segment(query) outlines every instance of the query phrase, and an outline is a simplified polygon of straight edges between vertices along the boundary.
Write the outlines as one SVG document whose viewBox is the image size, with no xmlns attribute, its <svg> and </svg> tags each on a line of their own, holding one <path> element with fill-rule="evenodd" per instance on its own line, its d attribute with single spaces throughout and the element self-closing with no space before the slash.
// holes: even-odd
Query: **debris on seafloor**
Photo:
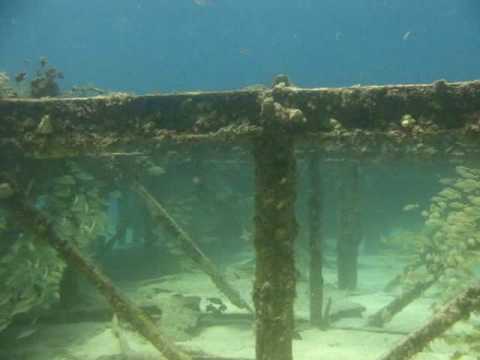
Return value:
<svg viewBox="0 0 480 360">
<path fill-rule="evenodd" d="M 240 294 L 229 282 L 225 276 L 221 273 L 213 262 L 201 251 L 199 247 L 189 235 L 180 226 L 170 215 L 165 209 L 147 190 L 144 186 L 136 182 L 132 183 L 132 189 L 145 201 L 154 221 L 165 228 L 166 232 L 167 231 L 175 237 L 179 245 L 180 254 L 189 259 L 200 269 L 207 274 L 216 287 L 228 298 L 230 302 L 239 308 L 244 309 L 251 313 L 255 312 L 250 305 L 244 300 Z"/>
<path fill-rule="evenodd" d="M 220 298 L 212 297 L 208 297 L 210 298 L 206 298 L 206 302 L 205 311 L 208 313 L 212 313 L 217 315 L 220 314 L 224 313 L 227 309 L 227 307 L 224 303 Z"/>
<path fill-rule="evenodd" d="M 361 305 L 361 304 L 345 300 L 340 301 L 340 302 L 333 304 L 331 309 L 329 313 L 329 322 L 332 323 L 344 318 L 361 318 L 363 314 L 366 310 L 365 306 Z"/>
<path fill-rule="evenodd" d="M 112 319 L 112 332 L 116 339 L 117 339 L 120 350 L 120 353 L 116 354 L 106 355 L 102 355 L 95 360 L 159 360 L 163 358 L 160 354 L 155 354 L 144 352 L 137 352 L 133 350 L 129 345 L 124 333 L 119 324 L 115 313 Z"/>
</svg>

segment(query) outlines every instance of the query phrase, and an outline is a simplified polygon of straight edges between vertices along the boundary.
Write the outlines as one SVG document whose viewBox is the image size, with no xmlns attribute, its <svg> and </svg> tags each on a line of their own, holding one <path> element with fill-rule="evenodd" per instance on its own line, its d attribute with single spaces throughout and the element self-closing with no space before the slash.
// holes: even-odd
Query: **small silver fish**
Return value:
<svg viewBox="0 0 480 360">
<path fill-rule="evenodd" d="M 213 5 L 213 0 L 193 0 L 193 2 L 195 5 L 204 7 Z"/>
<path fill-rule="evenodd" d="M 37 330 L 37 328 L 30 328 L 22 331 L 17 335 L 16 340 L 19 340 L 27 338 L 34 334 Z"/>
<path fill-rule="evenodd" d="M 414 210 L 419 208 L 421 206 L 417 203 L 413 204 L 410 204 L 406 205 L 403 207 L 403 211 L 407 212 L 410 211 Z"/>
</svg>

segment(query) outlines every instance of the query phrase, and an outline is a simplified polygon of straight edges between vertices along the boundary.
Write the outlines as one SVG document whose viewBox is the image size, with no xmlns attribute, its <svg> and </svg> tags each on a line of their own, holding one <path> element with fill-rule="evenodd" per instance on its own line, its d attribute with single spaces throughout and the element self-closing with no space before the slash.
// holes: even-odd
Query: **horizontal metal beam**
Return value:
<svg viewBox="0 0 480 360">
<path fill-rule="evenodd" d="M 405 144 L 410 147 L 425 144 L 425 140 L 439 144 L 447 139 L 449 152 L 459 143 L 477 146 L 477 136 L 480 132 L 480 81 L 452 83 L 438 81 L 432 84 L 424 84 L 305 89 L 279 85 L 271 89 L 245 90 L 222 92 L 199 92 L 136 96 L 122 94 L 89 98 L 52 98 L 34 99 L 8 98 L 0 99 L 0 147 L 12 146 L 23 152 L 42 157 L 58 157 L 114 151 L 127 148 L 152 149 L 171 144 L 182 144 L 210 142 L 231 143 L 241 143 L 262 133 L 263 126 L 260 116 L 259 98 L 270 96 L 277 102 L 288 108 L 300 110 L 304 117 L 304 123 L 292 125 L 286 122 L 283 126 L 300 140 L 315 143 L 331 152 L 348 151 L 357 154 L 376 152 L 386 143 L 393 147 L 401 148 Z M 439 152 L 430 148 L 427 152 Z"/>
</svg>

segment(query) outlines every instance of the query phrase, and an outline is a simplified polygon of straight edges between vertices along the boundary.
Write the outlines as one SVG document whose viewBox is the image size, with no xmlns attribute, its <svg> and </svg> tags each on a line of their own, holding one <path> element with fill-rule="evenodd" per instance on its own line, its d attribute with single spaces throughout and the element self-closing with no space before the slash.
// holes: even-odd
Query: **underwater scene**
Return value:
<svg viewBox="0 0 480 360">
<path fill-rule="evenodd" d="M 41 0 L 0 1 L 0 360 L 431 360 L 480 360 L 480 99 L 480 2 L 473 0 L 256 0 Z"/>
</svg>

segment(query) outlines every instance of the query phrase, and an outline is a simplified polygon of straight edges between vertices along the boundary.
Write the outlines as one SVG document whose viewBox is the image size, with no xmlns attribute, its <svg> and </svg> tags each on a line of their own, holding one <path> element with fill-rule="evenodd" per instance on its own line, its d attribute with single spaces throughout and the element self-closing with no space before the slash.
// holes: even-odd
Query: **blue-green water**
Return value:
<svg viewBox="0 0 480 360">
<path fill-rule="evenodd" d="M 76 270 L 65 265 L 56 252 L 21 224 L 3 201 L 11 197 L 3 172 L 20 178 L 30 204 L 48 218 L 58 236 L 76 247 L 87 260 L 96 265 L 130 301 L 145 310 L 165 337 L 187 352 L 205 352 L 218 359 L 255 359 L 255 335 L 253 316 L 217 284 L 224 279 L 247 305 L 253 308 L 252 286 L 255 280 L 255 223 L 263 221 L 255 213 L 255 169 L 251 146 L 217 147 L 213 146 L 172 147 L 143 153 L 145 143 L 131 144 L 119 153 L 46 159 L 26 152 L 12 137 L 51 139 L 57 125 L 68 134 L 71 119 L 51 119 L 48 114 L 35 114 L 19 123 L 18 133 L 0 141 L 0 360 L 89 360 L 158 358 L 158 352 L 122 318 L 117 323 L 108 304 Z M 472 0 L 363 0 L 263 0 L 85 0 L 0 0 L 0 106 L 5 98 L 91 96 L 115 93 L 107 107 L 122 104 L 126 93 L 134 94 L 270 87 L 275 74 L 285 73 L 296 87 L 342 87 L 375 84 L 430 83 L 441 78 L 453 82 L 480 78 L 480 2 Z M 299 227 L 294 247 L 296 282 L 294 360 L 375 359 L 428 320 L 446 302 L 478 278 L 480 233 L 480 172 L 475 156 L 454 155 L 459 144 L 447 136 L 442 146 L 452 149 L 453 159 L 414 159 L 415 151 L 400 160 L 356 161 L 341 155 L 322 157 L 315 171 L 310 160 L 311 148 L 297 147 L 295 216 Z M 468 359 L 477 355 L 480 341 L 478 315 L 462 322 L 420 354 L 417 359 Z M 323 260 L 324 313 L 332 322 L 310 325 L 311 231 L 317 220 Z M 367 318 L 407 290 L 433 276 L 437 281 L 382 328 L 367 325 Z M 356 286 L 344 286 L 339 279 L 339 242 L 349 236 L 358 252 Z M 434 129 L 422 113 L 416 120 L 406 113 L 413 122 L 405 125 L 397 118 L 388 131 L 412 135 Z M 205 103 L 199 103 L 197 123 L 200 129 L 219 114 Z M 467 114 L 475 139 L 480 110 Z M 0 126 L 13 120 L 0 110 Z M 312 221 L 312 209 L 320 211 Z M 284 202 L 275 206 L 282 212 Z M 400 282 L 391 283 L 401 273 Z"/>
<path fill-rule="evenodd" d="M 23 0 L 15 1 L 1 0 L 0 5 L 0 68 L 10 73 L 31 70 L 39 57 L 44 56 L 65 73 L 64 88 L 89 83 L 118 91 L 151 92 L 201 89 L 206 90 L 237 88 L 258 83 L 270 84 L 273 75 L 286 72 L 295 83 L 306 87 L 380 83 L 409 83 L 430 82 L 443 78 L 452 81 L 479 78 L 477 62 L 480 52 L 479 3 L 474 0 L 451 1 L 447 0 L 366 0 L 362 1 L 344 0 L 241 1 L 231 0 L 111 0 L 99 1 L 49 0 L 41 1 Z"/>
</svg>

